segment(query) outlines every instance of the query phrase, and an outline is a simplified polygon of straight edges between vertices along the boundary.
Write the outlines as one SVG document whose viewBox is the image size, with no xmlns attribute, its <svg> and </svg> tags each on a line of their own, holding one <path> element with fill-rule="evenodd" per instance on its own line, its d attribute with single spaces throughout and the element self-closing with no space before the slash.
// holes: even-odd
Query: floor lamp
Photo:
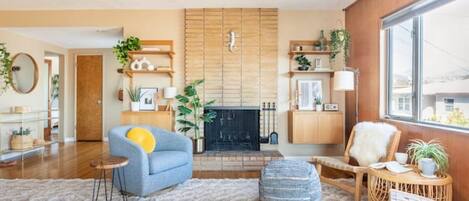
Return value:
<svg viewBox="0 0 469 201">
<path fill-rule="evenodd" d="M 342 70 L 334 72 L 334 90 L 337 91 L 355 91 L 355 123 L 358 123 L 358 116 L 359 112 L 358 99 L 359 91 L 358 93 L 359 73 L 359 69 L 348 67 L 344 67 Z"/>
</svg>

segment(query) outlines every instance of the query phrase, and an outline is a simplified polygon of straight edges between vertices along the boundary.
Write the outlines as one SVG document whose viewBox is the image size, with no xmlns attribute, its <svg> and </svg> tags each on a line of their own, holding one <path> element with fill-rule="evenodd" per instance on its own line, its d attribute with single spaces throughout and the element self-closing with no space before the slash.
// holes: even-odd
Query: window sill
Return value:
<svg viewBox="0 0 469 201">
<path fill-rule="evenodd" d="M 469 135 L 469 130 L 464 129 L 460 129 L 451 127 L 441 126 L 427 123 L 417 122 L 405 120 L 389 118 L 382 118 L 383 121 L 395 122 L 396 123 L 405 124 L 409 125 L 418 126 L 426 128 L 440 130 L 444 132 L 445 131 L 455 132 L 458 133 L 466 135 Z"/>
</svg>

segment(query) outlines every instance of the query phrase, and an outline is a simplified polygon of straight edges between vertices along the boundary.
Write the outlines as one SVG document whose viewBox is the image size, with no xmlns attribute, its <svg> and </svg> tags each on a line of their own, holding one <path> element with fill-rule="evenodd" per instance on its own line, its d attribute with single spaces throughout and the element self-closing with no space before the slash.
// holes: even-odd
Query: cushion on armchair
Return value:
<svg viewBox="0 0 469 201">
<path fill-rule="evenodd" d="M 150 170 L 150 174 L 157 174 L 161 172 L 182 166 L 186 165 L 190 159 L 190 157 L 187 152 L 179 151 L 157 151 L 159 152 L 154 152 L 149 155 Z"/>
<path fill-rule="evenodd" d="M 152 153 L 154 150 L 156 146 L 156 142 L 155 138 L 152 133 L 148 130 L 144 128 L 136 127 L 134 127 L 128 131 L 127 136 L 128 139 L 133 142 L 140 146 L 146 153 Z"/>
</svg>

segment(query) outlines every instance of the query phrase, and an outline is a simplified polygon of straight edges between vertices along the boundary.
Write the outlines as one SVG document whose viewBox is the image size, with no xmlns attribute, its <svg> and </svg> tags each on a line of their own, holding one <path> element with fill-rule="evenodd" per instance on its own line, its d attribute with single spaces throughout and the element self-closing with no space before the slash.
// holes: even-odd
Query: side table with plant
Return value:
<svg viewBox="0 0 469 201">
<path fill-rule="evenodd" d="M 196 80 L 184 88 L 184 93 L 176 96 L 179 103 L 178 110 L 178 115 L 179 119 L 176 121 L 182 126 L 177 131 L 183 132 L 187 137 L 187 133 L 192 130 L 194 134 L 192 139 L 193 143 L 194 153 L 202 153 L 205 151 L 204 144 L 204 139 L 201 134 L 201 129 L 202 123 L 212 123 L 214 118 L 216 117 L 216 112 L 211 111 L 204 113 L 204 108 L 213 104 L 216 100 L 207 101 L 209 102 L 204 103 L 199 96 L 197 91 L 197 87 L 202 84 L 205 80 Z"/>
<path fill-rule="evenodd" d="M 413 139 L 407 147 L 407 152 L 409 155 L 413 164 L 417 164 L 419 169 L 424 176 L 433 176 L 436 172 L 441 173 L 445 173 L 449 166 L 448 154 L 447 154 L 445 149 L 443 145 L 436 140 L 431 140 L 428 142 L 418 139 Z"/>
<path fill-rule="evenodd" d="M 299 65 L 298 70 L 303 71 L 308 71 L 311 66 L 311 62 L 302 54 L 300 55 L 298 55 L 295 59 L 300 66 Z"/>
</svg>

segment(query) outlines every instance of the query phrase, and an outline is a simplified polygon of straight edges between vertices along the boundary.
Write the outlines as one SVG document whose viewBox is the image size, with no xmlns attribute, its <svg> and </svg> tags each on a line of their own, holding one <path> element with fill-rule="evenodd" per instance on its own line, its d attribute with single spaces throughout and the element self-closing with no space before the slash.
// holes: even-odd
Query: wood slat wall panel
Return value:
<svg viewBox="0 0 469 201">
<path fill-rule="evenodd" d="M 203 93 L 205 100 L 216 99 L 218 106 L 261 106 L 263 102 L 276 102 L 277 98 L 277 43 L 278 13 L 277 9 L 269 9 L 249 8 L 245 9 L 231 8 L 227 9 L 212 8 L 208 9 L 186 9 L 186 61 L 186 84 L 196 79 L 206 79 Z M 236 48 L 234 52 L 228 51 L 229 31 L 236 31 Z"/>
</svg>

